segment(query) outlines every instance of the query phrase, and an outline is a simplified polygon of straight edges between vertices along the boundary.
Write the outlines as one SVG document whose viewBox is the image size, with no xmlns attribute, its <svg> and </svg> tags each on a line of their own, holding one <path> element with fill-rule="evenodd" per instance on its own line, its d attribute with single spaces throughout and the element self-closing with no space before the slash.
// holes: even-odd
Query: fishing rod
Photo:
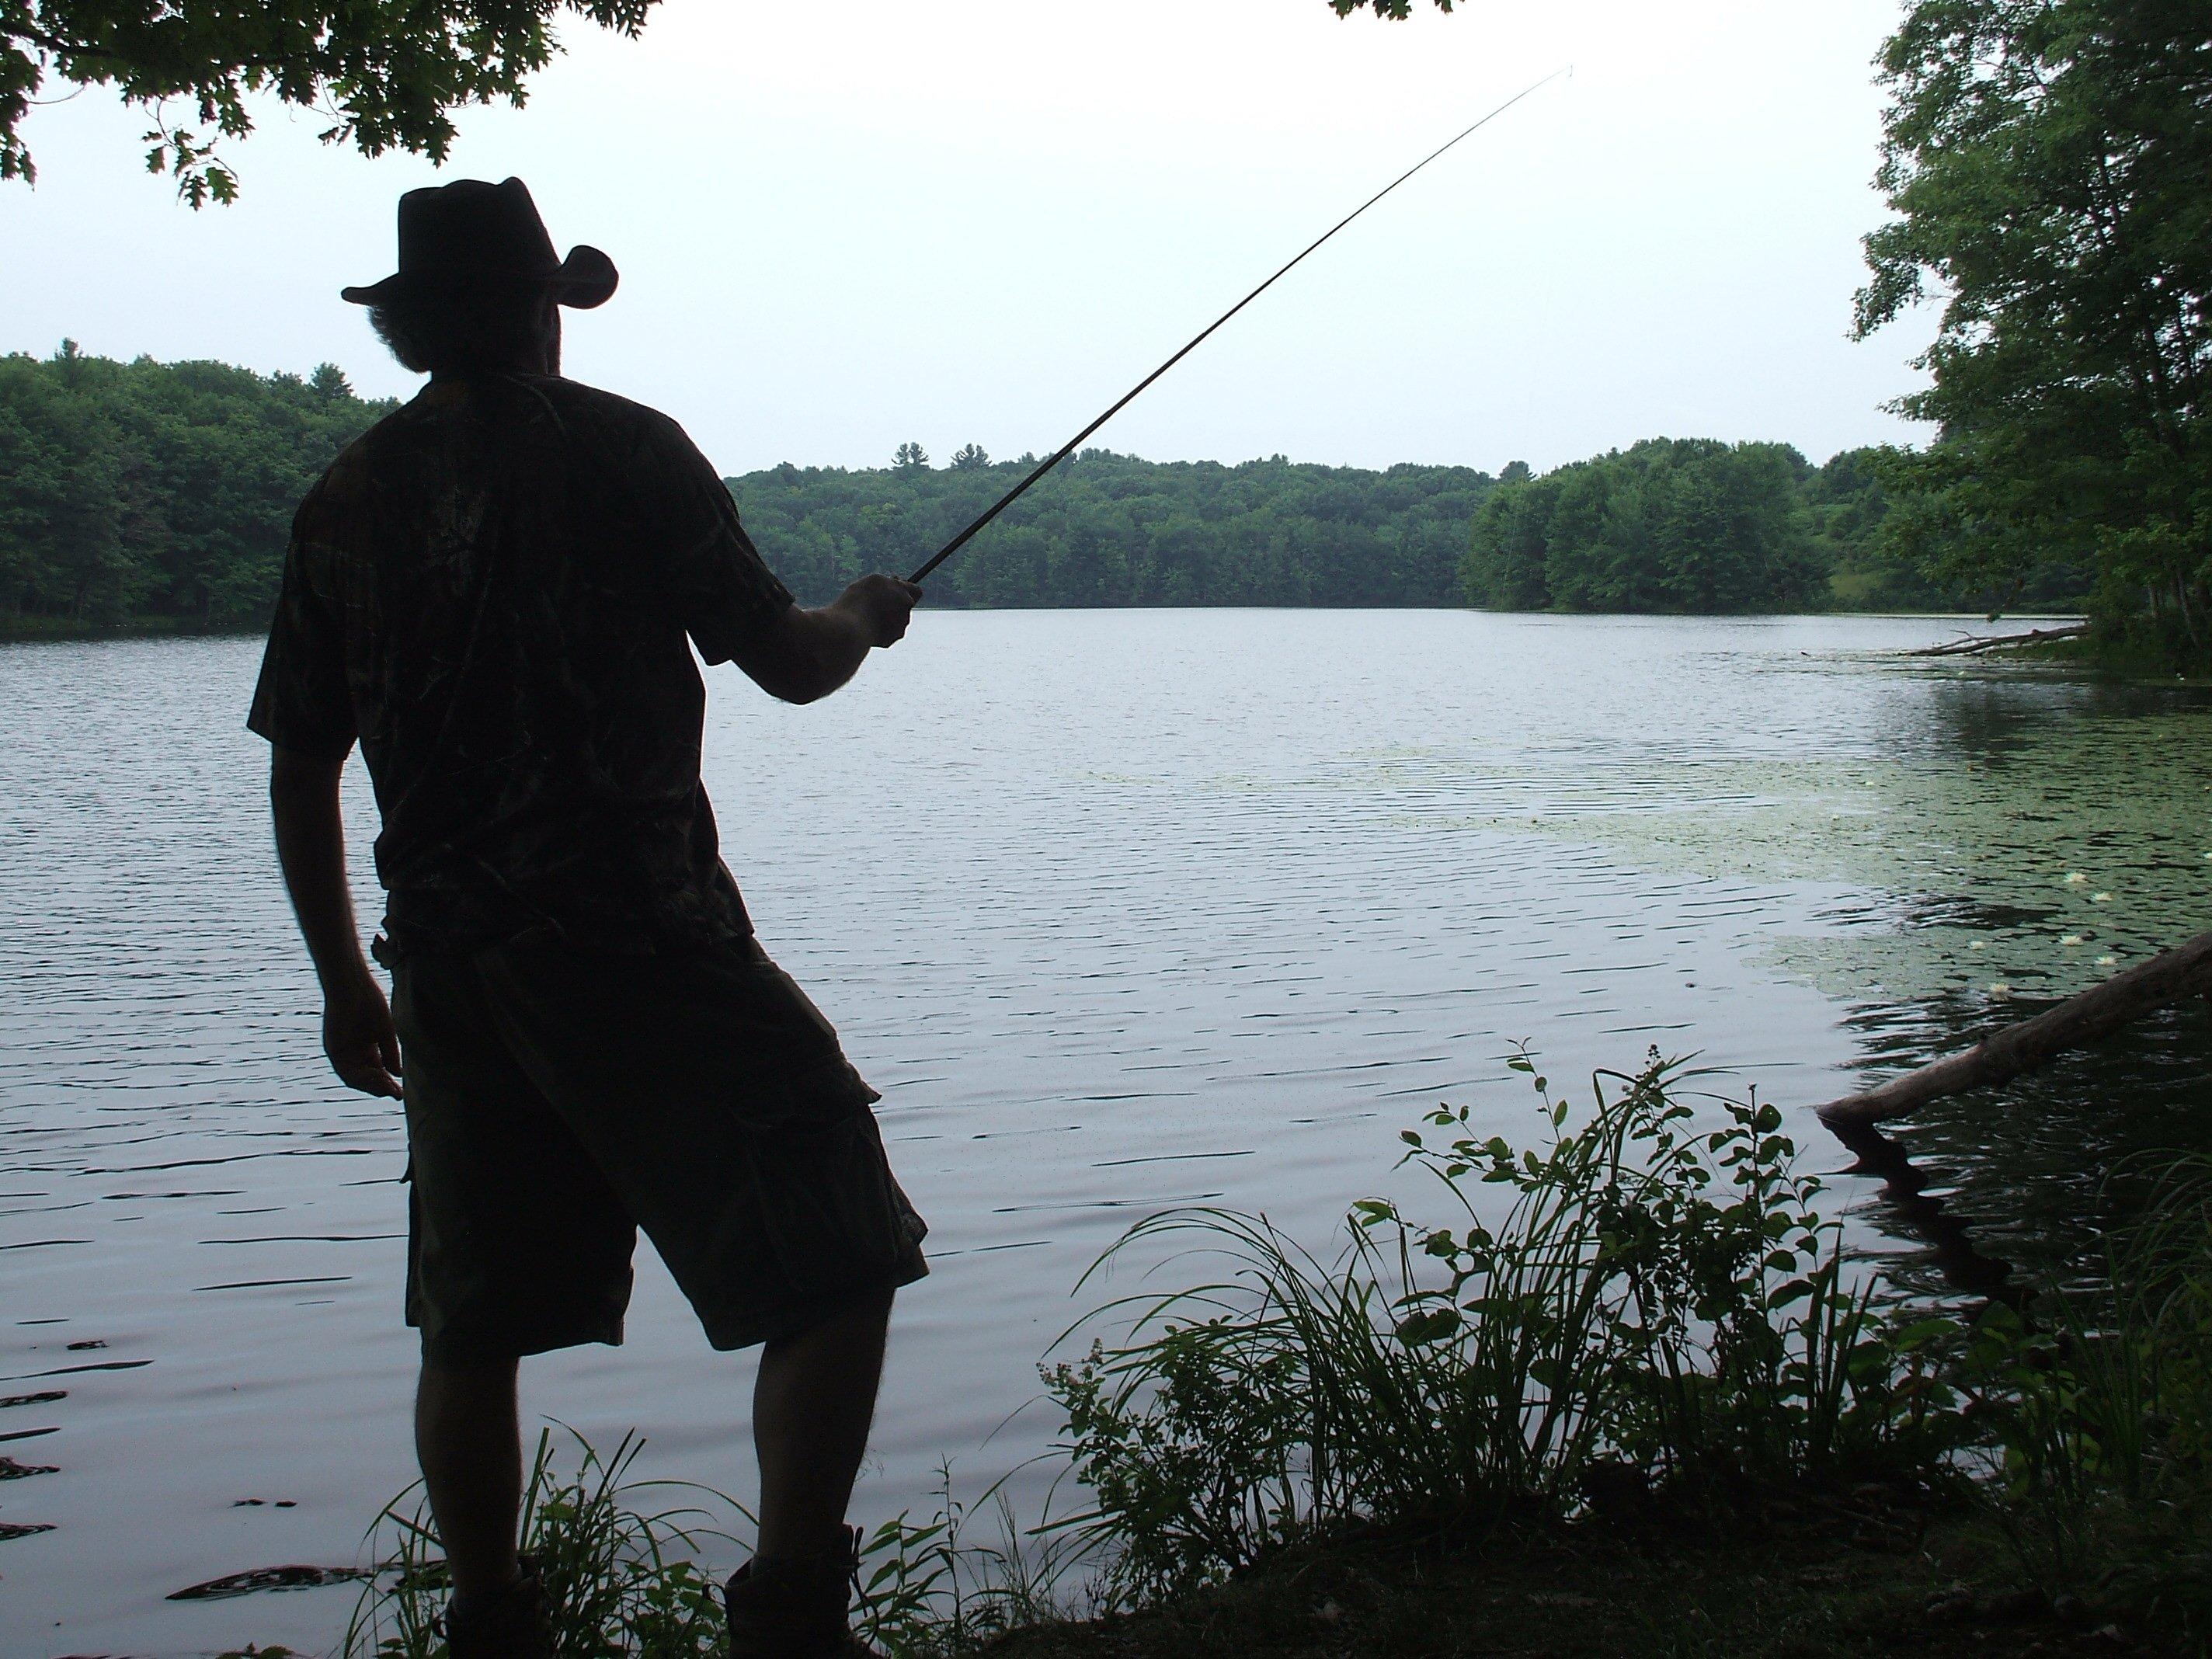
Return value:
<svg viewBox="0 0 2212 1659">
<path fill-rule="evenodd" d="M 1443 155 L 1553 80 L 1572 74 L 1571 64 L 1547 76 L 1494 108 L 1391 181 L 1328 230 L 1188 342 L 1035 468 L 907 579 L 918 585 L 1128 404 L 1274 283 L 1364 212 Z"/>
</svg>

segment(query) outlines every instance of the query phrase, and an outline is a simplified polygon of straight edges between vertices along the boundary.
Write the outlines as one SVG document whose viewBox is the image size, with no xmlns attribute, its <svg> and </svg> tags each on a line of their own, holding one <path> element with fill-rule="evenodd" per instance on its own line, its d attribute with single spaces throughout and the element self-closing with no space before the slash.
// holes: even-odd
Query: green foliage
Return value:
<svg viewBox="0 0 2212 1659">
<path fill-rule="evenodd" d="M 1696 1504 L 1742 1502 L 1800 1482 L 1878 1473 L 1931 1477 L 1954 1440 L 1949 1395 L 1902 1326 L 1875 1307 L 1873 1280 L 1851 1287 L 1832 1224 L 1814 1210 L 1820 1183 L 1790 1171 L 1793 1152 L 1772 1106 L 1729 1103 L 1726 1127 L 1699 1133 L 1671 1092 L 1680 1071 L 1655 1055 L 1638 1076 L 1599 1080 L 1594 1115 L 1583 1126 L 1534 1079 L 1553 1139 L 1546 1152 L 1473 1136 L 1465 1109 L 1431 1115 L 1441 1144 L 1409 1130 L 1407 1160 L 1437 1175 L 1459 1216 L 1443 1228 L 1415 1223 L 1379 1198 L 1354 1206 L 1344 1255 L 1325 1266 L 1259 1218 L 1211 1209 L 1171 1212 L 1138 1224 L 1105 1259 L 1150 1241 L 1188 1241 L 1229 1261 L 1231 1276 L 1186 1290 L 1109 1304 L 1134 1315 L 1127 1339 L 1047 1372 L 1048 1386 L 1067 1413 L 1070 1455 L 1096 1507 L 1066 1522 L 1102 1548 L 1122 1589 L 1143 1600 L 1218 1579 L 1300 1535 L 1360 1522 L 1486 1528 L 1514 1516 L 1570 1516 L 1600 1492 L 1632 1488 Z"/>
<path fill-rule="evenodd" d="M 2212 377 L 2212 43 L 2197 8 L 2141 0 L 1916 0 L 1880 60 L 1890 99 L 1880 182 L 1899 217 L 1865 239 L 1872 278 L 1857 300 L 1857 331 L 1872 332 L 1932 292 L 1942 297 L 1942 331 L 1923 360 L 1934 383 L 1899 406 L 1940 427 L 1939 442 L 1889 474 L 1896 550 L 1946 583 L 2008 596 L 2049 581 L 2053 564 L 2091 574 L 2093 615 L 2107 635 L 2151 638 L 2176 659 L 2212 653 L 2212 434 L 2204 403 Z"/>
<path fill-rule="evenodd" d="M 1804 479 L 1800 492 L 1816 558 L 1827 570 L 1834 601 L 1849 609 L 1948 609 L 1953 598 L 1911 562 L 1896 556 L 1882 536 L 1891 502 L 1881 477 L 1885 460 L 1899 452 L 1869 447 L 1839 453 Z"/>
<path fill-rule="evenodd" d="M 2050 1288 L 2031 1319 L 2002 1307 L 1977 1323 L 1959 1372 L 1995 1435 L 1996 1508 L 2031 1583 L 2089 1593 L 2179 1632 L 2212 1637 L 2212 1161 L 2187 1159 L 2164 1176 L 2142 1223 L 2109 1243 L 2106 1276 L 2094 1285 Z"/>
<path fill-rule="evenodd" d="M 150 172 L 170 173 L 191 206 L 235 199 L 238 179 L 216 155 L 218 143 L 251 132 L 248 94 L 269 95 L 328 119 L 324 142 L 351 144 L 372 157 L 396 149 L 445 160 L 455 132 L 449 112 L 470 104 L 526 101 L 525 82 L 552 61 L 558 20 L 573 15 L 635 37 L 657 0 L 424 0 L 406 6 L 323 0 L 234 5 L 202 0 L 11 0 L 0 6 L 0 179 L 34 179 L 36 168 L 19 126 L 46 80 L 110 87 L 154 118 L 145 163 Z M 172 102 L 189 112 L 181 124 L 168 112 Z"/>
<path fill-rule="evenodd" d="M 1826 601 L 1828 565 L 1814 543 L 1808 486 L 1827 475 L 1812 472 L 1797 452 L 1785 445 L 1650 439 L 1632 447 L 1501 486 L 1477 514 L 1462 573 L 1465 595 L 1474 605 L 1501 609 L 1713 613 L 1788 609 Z"/>
<path fill-rule="evenodd" d="M 931 579 L 931 605 L 1011 606 L 1200 605 L 1443 605 L 1457 603 L 1455 568 L 1475 507 L 1492 486 L 1488 475 L 1460 467 L 1399 465 L 1382 472 L 1290 463 L 1280 457 L 1238 464 L 1154 463 L 1094 447 L 1071 457 Z M 1036 455 L 995 463 L 969 445 L 945 469 L 931 469 L 919 445 L 903 444 L 890 470 L 777 467 L 728 480 L 748 527 L 772 565 L 804 601 L 822 602 L 862 573 L 913 570 L 1036 465 Z"/>
<path fill-rule="evenodd" d="M 53 358 L 0 357 L 0 624 L 46 617 L 92 625 L 148 613 L 208 625 L 259 623 L 272 602 L 290 522 L 301 496 L 340 448 L 391 406 L 360 401 L 335 366 L 323 365 L 308 381 L 201 362 L 162 365 L 144 358 L 127 364 L 82 355 L 68 341 Z"/>
</svg>

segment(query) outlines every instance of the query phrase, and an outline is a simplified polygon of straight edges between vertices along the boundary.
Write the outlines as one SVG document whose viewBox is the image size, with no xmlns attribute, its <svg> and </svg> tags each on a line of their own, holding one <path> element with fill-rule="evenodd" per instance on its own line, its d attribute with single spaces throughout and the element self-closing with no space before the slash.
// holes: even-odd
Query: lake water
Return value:
<svg viewBox="0 0 2212 1659">
<path fill-rule="evenodd" d="M 1802 1110 L 2212 924 L 2212 688 L 2098 684 L 2057 672 L 1897 656 L 1954 630 L 1928 620 L 1524 619 L 1446 612 L 929 613 L 837 698 L 792 709 L 716 674 L 706 767 L 733 866 L 769 950 L 815 993 L 872 1081 L 900 1175 L 932 1223 L 934 1275 L 902 1299 L 863 1513 L 926 1504 L 942 1455 L 969 1491 L 1050 1440 L 1034 1366 L 1083 1306 L 1069 1296 L 1082 1269 L 1133 1219 L 1182 1201 L 1256 1208 L 1318 1245 L 1351 1199 L 1390 1187 L 1395 1132 L 1438 1100 L 1474 1103 L 1485 1130 L 1534 1137 L 1532 1097 L 1503 1062 L 1525 1039 L 1555 1079 L 1691 1050 L 1788 1108 L 1812 1166 L 1841 1172 L 1851 1161 Z M 337 1088 L 318 1053 L 318 1006 L 268 851 L 262 746 L 241 728 L 258 644 L 220 639 L 0 647 L 0 1455 L 55 1472 L 0 1482 L 0 1524 L 54 1528 L 0 1540 L 0 1652 L 195 1654 L 252 1639 L 321 1650 L 343 1626 L 349 1588 L 171 1604 L 168 1591 L 250 1567 L 351 1561 L 378 1507 L 413 1478 L 405 1420 L 415 1349 L 398 1316 L 404 1214 L 398 1113 Z M 2093 1255 L 2103 1170 L 2133 1148 L 2206 1143 L 2212 1032 L 2192 1009 L 2012 1091 L 1935 1108 L 1900 1136 L 1978 1247 L 2035 1270 L 2075 1271 Z M 548 1357 L 525 1368 L 525 1407 L 609 1443 L 634 1425 L 651 1437 L 642 1468 L 743 1492 L 745 1360 L 712 1355 L 647 1252 L 626 1347 Z M 1854 1229 L 1906 1284 L 1938 1288 L 1930 1249 L 1871 1179 L 1840 1178 Z M 357 866 L 373 830 L 364 778 L 348 783 Z"/>
</svg>

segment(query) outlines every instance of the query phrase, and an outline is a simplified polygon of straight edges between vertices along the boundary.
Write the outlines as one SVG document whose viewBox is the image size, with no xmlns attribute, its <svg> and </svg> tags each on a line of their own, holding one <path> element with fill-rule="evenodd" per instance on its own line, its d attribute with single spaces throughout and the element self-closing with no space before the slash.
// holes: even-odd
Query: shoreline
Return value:
<svg viewBox="0 0 2212 1659">
<path fill-rule="evenodd" d="M 259 636 L 266 633 L 266 623 L 210 623 L 172 617 L 143 617 L 111 623 L 86 623 L 58 618 L 0 618 L 0 645 L 83 642 L 90 641 Z"/>
<path fill-rule="evenodd" d="M 107 622 L 86 622 L 46 617 L 0 617 L 0 645 L 167 638 L 259 637 L 266 632 L 265 622 L 211 623 L 160 616 L 143 616 Z M 1967 623 L 1989 627 L 1984 613 L 1886 610 L 1839 609 L 1780 612 L 1601 612 L 1491 611 L 1463 606 L 1441 605 L 1418 608 L 1482 615 L 1572 617 L 1662 617 L 1679 619 L 1745 620 L 1760 617 L 1879 619 Z M 966 613 L 1090 611 L 1106 612 L 1130 611 L 1259 609 L 1305 611 L 1408 608 L 1401 606 L 1291 605 L 1272 606 L 1052 606 L 956 605 L 939 608 Z M 2007 614 L 2005 623 L 2076 622 L 2081 616 L 2072 612 Z M 2075 658 L 2096 666 L 2095 659 L 2076 651 Z"/>
<path fill-rule="evenodd" d="M 1638 1514 L 1462 1540 L 1381 1535 L 1316 1540 L 1288 1547 L 1230 1582 L 1138 1612 L 1032 1624 L 951 1652 L 998 1659 L 1260 1659 L 1260 1656 L 1545 1655 L 1555 1659 L 1611 1659 L 1621 1654 L 1692 1652 L 1742 1659 L 1811 1659 L 1909 1652 L 1928 1659 L 1998 1651 L 2051 1656 L 2191 1651 L 2184 1640 L 2163 1638 L 2127 1608 L 2089 1596 L 2022 1588 L 2001 1528 L 1961 1497 L 1864 1486 L 1848 1491 L 1760 1493 L 1747 1516 Z"/>
</svg>

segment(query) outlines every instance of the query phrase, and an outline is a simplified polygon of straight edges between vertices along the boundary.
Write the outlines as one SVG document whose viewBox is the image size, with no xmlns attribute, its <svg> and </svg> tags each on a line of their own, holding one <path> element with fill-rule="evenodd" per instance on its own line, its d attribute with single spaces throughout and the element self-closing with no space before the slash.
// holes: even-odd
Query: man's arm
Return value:
<svg viewBox="0 0 2212 1659">
<path fill-rule="evenodd" d="M 348 1086 L 365 1093 L 401 1098 L 400 1058 L 397 1033 L 384 992 L 362 952 L 347 882 L 339 789 L 344 759 L 280 747 L 272 747 L 270 794 L 276 847 L 283 874 L 325 995 L 324 1045 L 334 1071 Z"/>
<path fill-rule="evenodd" d="M 840 688 L 853 677 L 871 648 L 889 647 L 904 635 L 912 611 L 921 597 L 921 587 L 889 575 L 873 574 L 857 580 L 829 605 L 811 611 L 788 605 L 773 623 L 759 630 L 735 655 L 738 666 L 762 688 L 780 699 L 794 703 L 811 702 Z"/>
</svg>

